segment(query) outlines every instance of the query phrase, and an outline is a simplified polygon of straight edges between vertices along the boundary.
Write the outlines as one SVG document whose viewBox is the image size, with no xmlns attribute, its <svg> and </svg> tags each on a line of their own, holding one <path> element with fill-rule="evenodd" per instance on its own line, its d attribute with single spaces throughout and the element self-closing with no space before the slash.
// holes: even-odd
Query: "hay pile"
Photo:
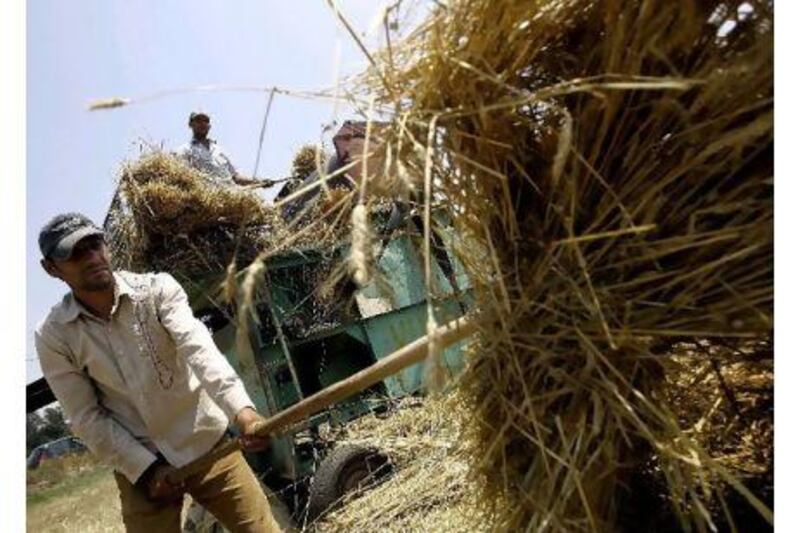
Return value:
<svg viewBox="0 0 800 533">
<path fill-rule="evenodd" d="M 124 170 L 120 185 L 132 207 L 138 224 L 149 233 L 183 233 L 217 227 L 221 225 L 234 227 L 265 224 L 267 220 L 267 211 L 263 203 L 255 194 L 232 188 L 216 186 L 210 177 L 200 171 L 190 167 L 179 159 L 164 153 L 156 153 L 145 156 Z"/>
<path fill-rule="evenodd" d="M 300 178 L 305 178 L 324 164 L 326 160 L 326 155 L 321 147 L 313 144 L 305 144 L 298 149 L 293 157 L 291 168 L 291 175 Z"/>
<path fill-rule="evenodd" d="M 249 309 L 240 313 L 240 318 L 251 316 L 249 306 L 267 301 L 267 291 L 255 296 L 251 291 L 275 284 L 292 299 L 293 305 L 281 311 L 282 332 L 293 340 L 354 320 L 353 289 L 341 261 L 349 230 L 348 223 L 354 195 L 353 191 L 332 188 L 307 201 L 300 202 L 293 218 L 287 218 L 280 206 L 268 205 L 252 190 L 237 186 L 221 186 L 208 176 L 169 154 L 155 151 L 123 166 L 119 180 L 118 193 L 105 224 L 110 238 L 112 258 L 117 268 L 136 271 L 167 271 L 188 287 L 201 289 L 204 305 L 209 296 L 221 311 L 235 301 L 240 279 L 238 268 L 252 263 L 263 264 L 276 259 L 267 272 L 260 271 L 247 282 L 250 292 L 239 301 Z M 310 173 L 311 158 L 323 154 L 310 145 L 300 149 L 292 164 L 295 171 Z M 278 335 L 271 318 L 259 315 L 266 335 Z M 383 203 L 371 209 L 375 216 L 387 218 L 392 205 Z M 290 201 L 304 193 L 302 186 L 284 196 L 283 200 Z"/>
<path fill-rule="evenodd" d="M 333 246 L 346 235 L 345 216 L 331 217 L 326 214 L 331 208 L 321 202 L 308 205 L 303 214 L 309 219 L 331 223 L 325 232 L 303 231 L 296 222 L 282 218 L 279 210 L 266 205 L 256 193 L 241 187 L 225 187 L 217 185 L 206 175 L 167 153 L 153 152 L 123 166 L 119 181 L 119 196 L 110 212 L 108 225 L 112 244 L 112 253 L 118 267 L 134 270 L 168 271 L 185 280 L 193 280 L 223 273 L 235 258 L 237 264 L 247 265 L 263 252 L 276 255 L 286 251 L 313 247 L 334 253 Z"/>
<path fill-rule="evenodd" d="M 695 355 L 700 367 L 715 359 L 726 367 L 736 351 L 715 349 L 771 336 L 773 292 L 773 94 L 772 3 L 686 0 L 665 3 L 613 0 L 576 1 L 458 0 L 439 5 L 423 27 L 379 56 L 362 85 L 377 95 L 376 108 L 395 113 L 380 147 L 384 173 L 366 180 L 365 202 L 370 202 L 370 180 L 398 179 L 412 190 L 407 199 L 425 211 L 435 199 L 446 199 L 457 231 L 470 248 L 461 257 L 472 282 L 481 316 L 480 333 L 461 387 L 468 401 L 464 413 L 471 472 L 482 506 L 500 530 L 612 530 L 634 527 L 628 520 L 635 482 L 646 471 L 669 495 L 666 502 L 681 528 L 705 530 L 736 520 L 728 504 L 734 493 L 771 523 L 770 501 L 762 502 L 729 471 L 730 462 L 714 459 L 714 445 L 687 427 L 673 409 L 669 376 L 678 343 L 705 340 L 713 350 Z M 771 410 L 760 407 L 753 414 L 758 423 L 771 424 Z M 716 429 L 734 421 L 727 418 L 713 422 Z"/>
<path fill-rule="evenodd" d="M 345 497 L 343 507 L 324 516 L 316 522 L 308 525 L 307 530 L 321 532 L 348 531 L 384 531 L 388 532 L 433 531 L 489 531 L 491 524 L 481 513 L 476 501 L 478 492 L 468 479 L 468 459 L 461 429 L 462 420 L 451 416 L 452 411 L 463 407 L 457 393 L 446 396 L 426 399 L 408 398 L 401 401 L 388 417 L 371 415 L 363 417 L 345 426 L 343 434 L 337 435 L 336 446 L 344 446 L 350 444 L 373 447 L 387 454 L 391 461 L 394 473 L 388 480 L 365 488 Z"/>
<path fill-rule="evenodd" d="M 346 497 L 342 507 L 307 525 L 308 531 L 436 531 L 441 532 L 490 531 L 494 523 L 502 520 L 488 514 L 479 501 L 479 487 L 469 475 L 471 442 L 465 428 L 465 418 L 453 415 L 469 407 L 456 390 L 443 396 L 402 399 L 388 415 L 369 415 L 347 425 L 335 438 L 337 447 L 352 444 L 379 449 L 390 457 L 394 474 L 385 482 L 369 485 Z M 773 394 L 772 348 L 766 339 L 735 348 L 716 345 L 703 341 L 679 344 L 666 364 L 667 402 L 686 434 L 697 440 L 715 460 L 748 481 L 760 481 L 772 474 L 772 422 L 763 414 L 772 410 Z M 664 502 L 669 493 L 653 472 L 654 464 L 648 464 L 635 478 L 640 493 L 627 500 L 626 519 L 633 530 L 661 530 L 675 528 Z M 744 501 L 730 507 L 739 522 L 755 518 Z M 771 484 L 757 484 L 752 487 L 763 497 L 770 497 Z"/>
<path fill-rule="evenodd" d="M 136 270 L 149 269 L 179 272 L 186 277 L 206 275 L 210 272 L 223 271 L 236 252 L 241 252 L 243 256 L 254 256 L 266 229 L 274 225 L 276 219 L 257 195 L 243 189 L 216 186 L 209 177 L 167 153 L 153 152 L 142 156 L 139 160 L 123 166 L 118 185 L 118 200 L 111 210 L 111 236 L 113 256 L 120 267 Z"/>
</svg>

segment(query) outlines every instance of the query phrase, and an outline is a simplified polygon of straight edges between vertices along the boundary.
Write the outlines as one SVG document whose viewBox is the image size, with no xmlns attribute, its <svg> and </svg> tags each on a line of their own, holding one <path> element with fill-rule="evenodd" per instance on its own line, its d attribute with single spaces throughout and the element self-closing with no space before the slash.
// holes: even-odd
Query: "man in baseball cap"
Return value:
<svg viewBox="0 0 800 533">
<path fill-rule="evenodd" d="M 187 493 L 216 517 L 228 531 L 257 533 L 279 531 L 258 481 L 240 451 L 218 457 L 213 452 L 229 441 L 228 426 L 237 427 L 243 450 L 253 452 L 265 449 L 270 441 L 255 430 L 263 422 L 239 377 L 218 349 L 205 325 L 194 317 L 185 291 L 171 275 L 113 271 L 103 231 L 81 213 L 69 213 L 56 216 L 41 229 L 38 241 L 43 258 L 40 263 L 50 275 L 65 282 L 70 290 L 35 330 L 35 343 L 43 374 L 76 434 L 100 460 L 112 466 L 120 495 L 123 522 L 128 532 L 179 532 L 183 497 Z M 175 477 L 176 468 L 199 461 L 201 470 L 178 482 Z"/>
<path fill-rule="evenodd" d="M 56 216 L 43 227 L 39 236 L 39 247 L 44 258 L 50 257 L 61 260 L 65 260 L 69 258 L 75 245 L 83 238 L 91 236 L 104 236 L 104 232 L 93 224 L 87 217 L 78 213 L 69 213 Z"/>
<path fill-rule="evenodd" d="M 113 286 L 113 278 L 107 256 L 103 254 L 94 254 L 86 265 L 80 260 L 89 253 L 98 251 L 105 246 L 104 232 L 85 216 L 78 213 L 69 213 L 55 216 L 41 230 L 38 241 L 43 258 L 40 263 L 51 276 L 59 278 L 66 283 L 75 291 L 81 293 L 85 291 L 108 290 Z"/>
</svg>

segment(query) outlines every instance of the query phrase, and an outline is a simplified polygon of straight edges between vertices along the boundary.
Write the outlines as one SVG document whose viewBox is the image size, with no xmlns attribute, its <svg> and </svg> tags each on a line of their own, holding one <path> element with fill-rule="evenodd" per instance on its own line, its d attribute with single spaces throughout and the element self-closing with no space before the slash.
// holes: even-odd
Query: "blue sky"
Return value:
<svg viewBox="0 0 800 533">
<path fill-rule="evenodd" d="M 27 126 L 26 251 L 27 285 L 26 369 L 29 381 L 41 376 L 33 344 L 33 330 L 49 309 L 66 291 L 65 285 L 48 277 L 40 268 L 36 238 L 40 227 L 58 212 L 79 211 L 102 223 L 114 189 L 114 179 L 122 161 L 137 155 L 136 140 L 143 139 L 173 148 L 188 139 L 187 114 L 196 107 L 208 111 L 213 119 L 211 135 L 223 145 L 242 172 L 252 173 L 267 95 L 254 92 L 196 92 L 174 95 L 108 111 L 87 112 L 87 103 L 95 98 L 144 96 L 164 90 L 209 85 L 281 86 L 299 90 L 331 87 L 335 78 L 338 50 L 340 74 L 359 72 L 367 65 L 364 57 L 324 0 L 211 2 L 207 1 L 160 1 L 82 0 L 78 2 L 31 0 L 27 1 Z M 277 95 L 271 113 L 258 175 L 265 177 L 286 175 L 294 151 L 302 144 L 320 139 L 322 126 L 334 118 L 331 102 L 300 100 Z M 339 6 L 359 33 L 368 31 L 384 3 L 373 0 L 339 0 Z M 367 34 L 366 43 L 376 45 L 378 37 Z M 347 110 L 340 107 L 339 120 L 348 119 Z"/>
</svg>

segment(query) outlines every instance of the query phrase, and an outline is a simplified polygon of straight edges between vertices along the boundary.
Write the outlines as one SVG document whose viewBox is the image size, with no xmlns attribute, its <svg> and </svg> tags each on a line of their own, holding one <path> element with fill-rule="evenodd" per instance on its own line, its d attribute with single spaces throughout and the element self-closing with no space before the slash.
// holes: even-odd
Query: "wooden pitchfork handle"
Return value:
<svg viewBox="0 0 800 533">
<path fill-rule="evenodd" d="M 428 352 L 428 336 L 426 335 L 408 344 L 370 366 L 341 381 L 321 390 L 260 423 L 255 430 L 257 435 L 263 437 L 276 434 L 338 402 L 366 389 L 371 386 L 408 367 L 424 360 Z M 217 460 L 242 448 L 239 438 L 225 443 L 198 459 L 174 470 L 167 477 L 168 481 L 174 484 L 182 482 L 188 477 L 201 471 Z M 477 330 L 477 321 L 474 315 L 467 315 L 454 320 L 438 328 L 435 333 L 439 338 L 439 344 L 444 348 L 467 337 Z"/>
</svg>

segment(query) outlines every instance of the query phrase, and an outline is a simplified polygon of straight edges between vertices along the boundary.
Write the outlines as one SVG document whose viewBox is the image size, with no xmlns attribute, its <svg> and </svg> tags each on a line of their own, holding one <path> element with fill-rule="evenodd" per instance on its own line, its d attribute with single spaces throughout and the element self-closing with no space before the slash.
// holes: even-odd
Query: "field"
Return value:
<svg viewBox="0 0 800 533">
<path fill-rule="evenodd" d="M 26 515 L 28 532 L 33 533 L 69 532 L 96 533 L 125 532 L 121 518 L 118 491 L 111 468 L 100 464 L 89 454 L 85 454 L 45 461 L 39 469 L 28 471 L 26 483 L 27 488 Z M 283 510 L 272 509 L 281 525 L 286 529 L 291 522 Z M 185 520 L 192 500 L 187 496 L 184 500 L 183 516 Z M 208 527 L 213 523 L 203 521 L 204 527 Z"/>
<path fill-rule="evenodd" d="M 119 501 L 116 485 L 110 468 L 97 464 L 89 454 L 45 461 L 39 469 L 27 472 L 27 532 L 74 532 L 78 531 L 91 533 L 124 531 L 119 512 Z"/>
</svg>

